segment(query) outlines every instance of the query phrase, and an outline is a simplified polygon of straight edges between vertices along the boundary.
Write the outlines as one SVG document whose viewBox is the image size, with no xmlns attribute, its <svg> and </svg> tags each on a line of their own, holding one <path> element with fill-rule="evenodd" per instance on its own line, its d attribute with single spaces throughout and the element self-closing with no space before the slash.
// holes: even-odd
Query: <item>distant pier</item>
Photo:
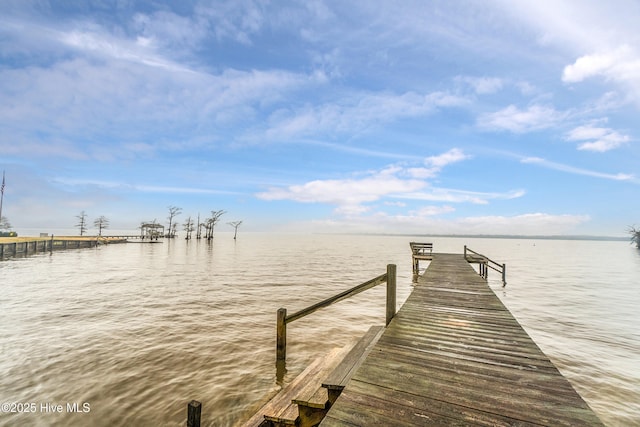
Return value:
<svg viewBox="0 0 640 427">
<path fill-rule="evenodd" d="M 60 250 L 84 248 L 91 248 L 102 244 L 121 243 L 126 243 L 126 236 L 62 236 L 58 237 L 50 236 L 44 236 L 40 237 L 0 237 L 0 259 L 15 256 L 25 256 L 37 253 L 47 252 L 51 252 L 55 250 Z"/>
</svg>

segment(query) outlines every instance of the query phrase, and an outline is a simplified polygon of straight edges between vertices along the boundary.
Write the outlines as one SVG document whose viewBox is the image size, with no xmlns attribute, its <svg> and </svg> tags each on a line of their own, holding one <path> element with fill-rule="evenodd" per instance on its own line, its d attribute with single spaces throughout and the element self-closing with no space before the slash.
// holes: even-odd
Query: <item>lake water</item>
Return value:
<svg viewBox="0 0 640 427">
<path fill-rule="evenodd" d="M 0 403 L 17 403 L 9 410 L 31 411 L 27 413 L 0 412 L 0 426 L 185 426 L 187 402 L 195 398 L 203 403 L 203 426 L 232 426 L 279 388 L 275 370 L 275 324 L 277 308 L 286 307 L 291 313 L 386 272 L 386 264 L 397 264 L 399 307 L 412 290 L 410 241 L 431 241 L 436 252 L 462 253 L 464 244 L 507 266 L 507 287 L 503 289 L 497 273 L 490 271 L 490 286 L 607 426 L 640 425 L 640 251 L 626 242 L 334 235 L 282 235 L 240 232 L 236 242 L 229 233 L 218 233 L 212 242 L 177 239 L 159 244 L 128 243 L 9 259 L 0 262 Z M 384 324 L 385 292 L 384 284 L 288 325 L 287 372 L 283 382 L 290 382 L 307 364 L 333 347 L 348 344 L 374 324 Z"/>
</svg>

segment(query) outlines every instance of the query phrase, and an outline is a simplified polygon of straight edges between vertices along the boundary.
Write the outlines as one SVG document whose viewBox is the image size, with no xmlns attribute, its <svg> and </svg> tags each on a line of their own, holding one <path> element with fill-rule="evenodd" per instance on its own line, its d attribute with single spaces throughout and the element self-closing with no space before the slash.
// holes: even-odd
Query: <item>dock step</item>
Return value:
<svg viewBox="0 0 640 427">
<path fill-rule="evenodd" d="M 293 402 L 307 402 L 307 408 L 317 406 L 324 411 L 328 401 L 327 392 L 321 388 L 322 381 L 338 364 L 345 356 L 352 346 L 348 345 L 342 348 L 337 347 L 315 360 L 290 383 L 281 390 L 274 397 L 255 413 L 251 418 L 240 426 L 245 427 L 258 427 L 287 426 L 292 425 L 299 426 L 314 425 L 318 423 L 310 424 L 300 419 L 299 404 Z M 322 395 L 319 391 L 324 391 L 324 398 Z"/>
<path fill-rule="evenodd" d="M 318 425 L 325 416 L 331 406 L 353 374 L 362 362 L 384 330 L 384 326 L 373 326 L 356 343 L 347 345 L 342 348 L 334 348 L 327 354 L 315 360 L 300 374 L 240 427 L 281 427 L 288 426 L 309 427 Z"/>
<path fill-rule="evenodd" d="M 362 363 L 366 358 L 384 331 L 384 326 L 372 326 L 350 351 L 342 361 L 325 380 L 322 385 L 328 392 L 329 403 L 332 405 L 339 396 L 346 385 Z"/>
</svg>

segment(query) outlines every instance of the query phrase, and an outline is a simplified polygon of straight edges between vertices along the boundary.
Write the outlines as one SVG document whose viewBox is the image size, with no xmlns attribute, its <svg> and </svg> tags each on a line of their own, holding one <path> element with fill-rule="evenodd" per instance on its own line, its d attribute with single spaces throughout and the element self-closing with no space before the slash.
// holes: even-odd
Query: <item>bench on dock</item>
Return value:
<svg viewBox="0 0 640 427">
<path fill-rule="evenodd" d="M 334 348 L 327 354 L 315 360 L 299 375 L 241 426 L 245 427 L 253 427 L 314 426 L 320 423 L 351 377 L 366 357 L 384 330 L 384 326 L 372 326 L 355 345 L 348 345 L 342 348 Z"/>
<path fill-rule="evenodd" d="M 433 259 L 433 243 L 428 243 L 410 242 L 410 246 L 412 253 L 413 272 L 416 276 L 419 272 L 419 261 L 422 260 L 429 260 L 429 261 Z"/>
</svg>

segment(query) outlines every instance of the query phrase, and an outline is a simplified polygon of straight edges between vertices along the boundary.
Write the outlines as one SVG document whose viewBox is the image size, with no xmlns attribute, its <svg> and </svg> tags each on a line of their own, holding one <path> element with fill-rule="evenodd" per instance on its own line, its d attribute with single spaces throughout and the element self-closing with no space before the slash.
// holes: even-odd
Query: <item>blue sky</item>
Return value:
<svg viewBox="0 0 640 427">
<path fill-rule="evenodd" d="M 102 214 L 111 221 L 111 229 L 134 229 L 143 221 L 166 221 L 168 205 L 182 207 L 178 221 L 224 209 L 223 222 L 242 220 L 244 230 L 340 232 L 553 234 L 625 235 L 627 226 L 640 223 L 640 124 L 640 3 L 631 0 L 599 1 L 366 1 L 114 1 L 63 2 L 0 0 L 0 168 L 7 172 L 3 213 L 17 229 L 73 228 L 81 210 L 92 220 Z"/>
</svg>

